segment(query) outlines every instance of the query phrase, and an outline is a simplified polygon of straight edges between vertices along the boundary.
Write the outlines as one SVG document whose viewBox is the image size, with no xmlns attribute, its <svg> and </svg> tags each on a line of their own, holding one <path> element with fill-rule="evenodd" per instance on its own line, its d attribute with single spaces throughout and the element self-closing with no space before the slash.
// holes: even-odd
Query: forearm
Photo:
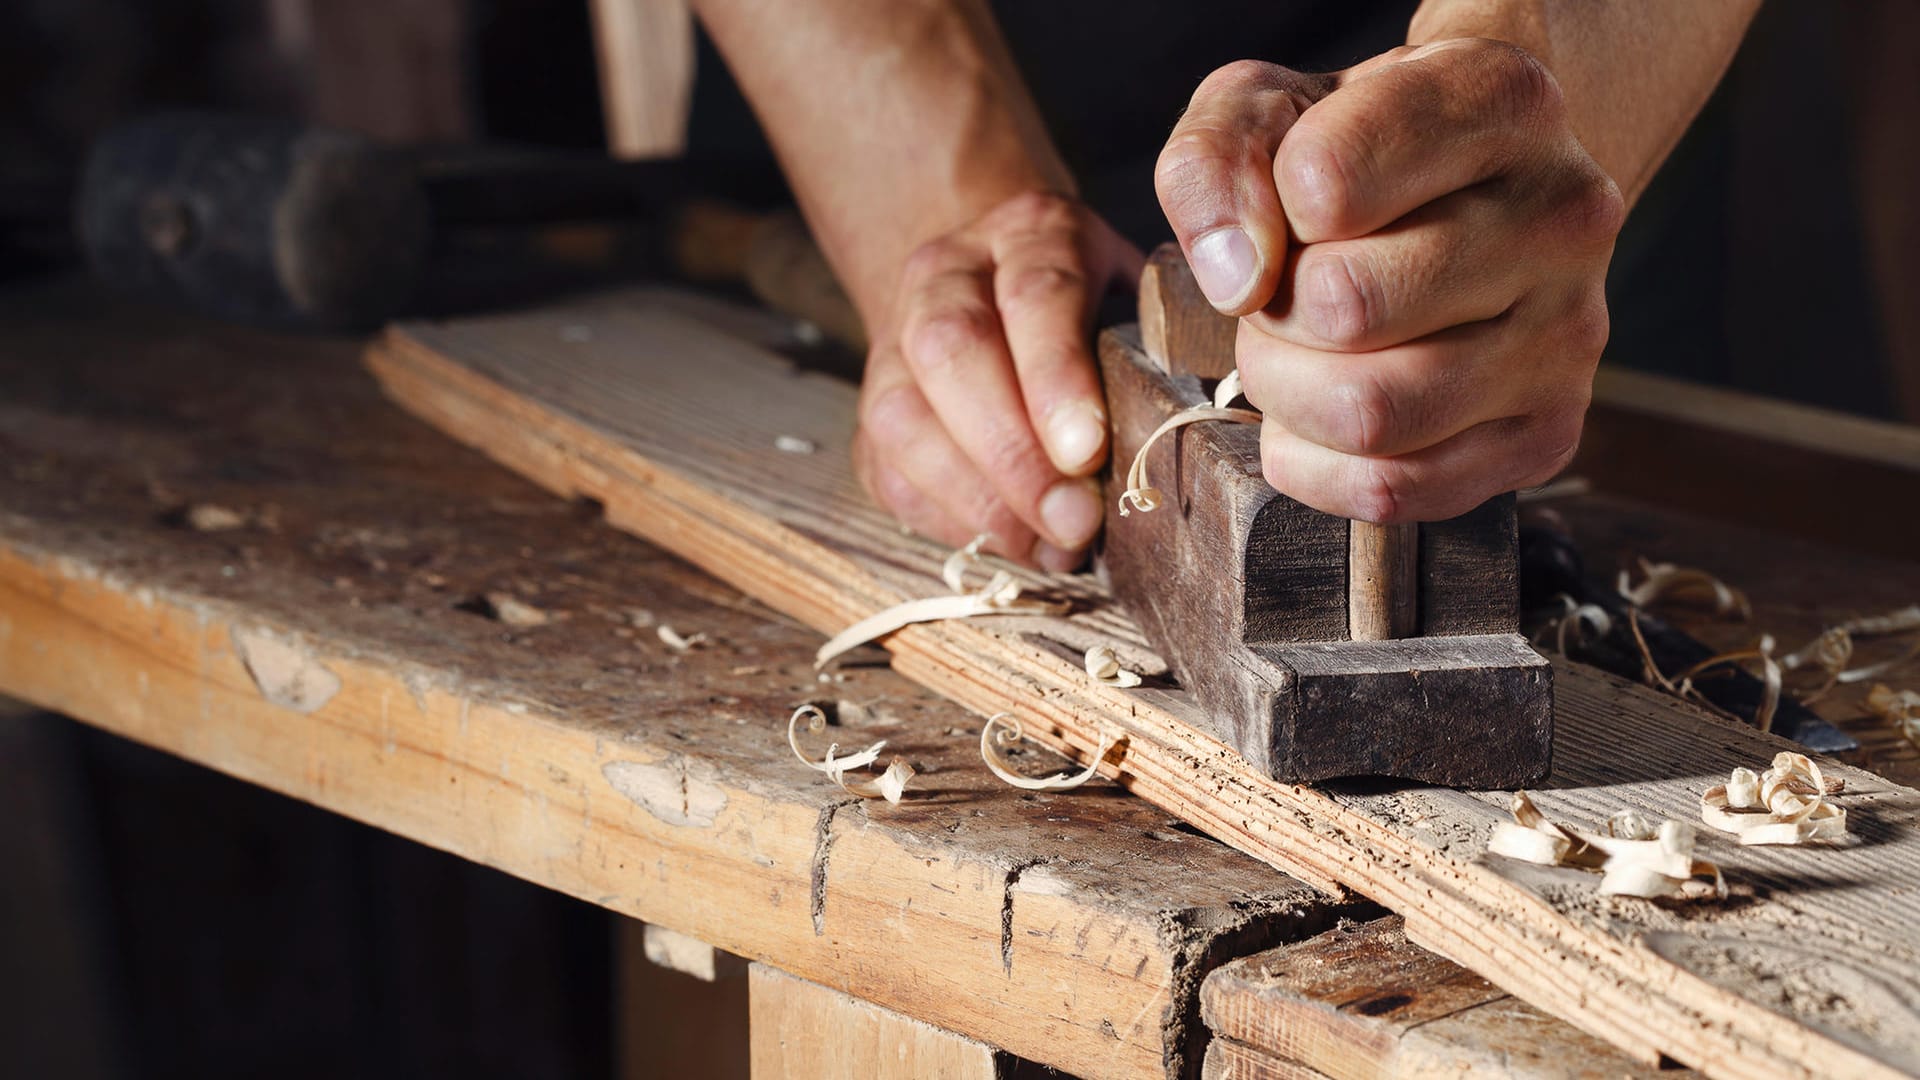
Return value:
<svg viewBox="0 0 1920 1080">
<path fill-rule="evenodd" d="M 1528 49 L 1551 70 L 1563 90 L 1573 128 L 1587 150 L 1618 185 L 1630 206 L 1639 196 L 1725 72 L 1760 0 L 1716 0 L 1707 3 L 1643 0 L 1425 0 L 1411 24 L 1408 43 L 1418 45 L 1451 38 L 1480 37 L 1505 41 Z"/>
<path fill-rule="evenodd" d="M 760 118 L 815 234 L 870 326 L 885 319 L 905 259 L 921 243 L 956 228 L 1023 190 L 1072 193 L 1072 180 L 1061 162 L 983 2 L 976 0 L 695 0 L 695 8 Z"/>
</svg>

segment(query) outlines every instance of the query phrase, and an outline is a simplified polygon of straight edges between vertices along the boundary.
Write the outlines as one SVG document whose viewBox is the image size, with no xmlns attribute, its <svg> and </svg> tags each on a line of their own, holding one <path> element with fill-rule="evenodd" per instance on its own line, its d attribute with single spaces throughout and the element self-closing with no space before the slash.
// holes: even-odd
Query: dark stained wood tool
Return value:
<svg viewBox="0 0 1920 1080">
<path fill-rule="evenodd" d="M 1100 358 L 1113 430 L 1107 525 L 1099 553 L 1100 571 L 1180 679 L 1216 717 L 1219 736 L 1276 778 L 1301 781 L 1380 775 L 1462 787 L 1503 788 L 1538 782 L 1549 774 L 1552 727 L 1551 666 L 1520 637 L 1516 501 L 1509 493 L 1455 519 L 1416 526 L 1351 522 L 1311 509 L 1275 491 L 1262 477 L 1257 426 L 1202 422 L 1168 433 L 1149 453 L 1148 473 L 1167 498 L 1153 512 L 1117 512 L 1128 468 L 1143 442 L 1169 415 L 1209 401 L 1213 384 L 1233 370 L 1235 321 L 1215 312 L 1200 293 L 1178 249 L 1168 244 L 1154 254 L 1141 281 L 1139 324 L 1108 329 L 1100 339 Z"/>
</svg>

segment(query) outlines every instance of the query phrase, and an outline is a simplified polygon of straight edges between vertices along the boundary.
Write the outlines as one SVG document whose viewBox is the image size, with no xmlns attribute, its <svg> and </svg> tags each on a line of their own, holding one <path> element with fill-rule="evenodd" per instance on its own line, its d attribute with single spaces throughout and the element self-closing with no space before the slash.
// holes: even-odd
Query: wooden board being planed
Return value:
<svg viewBox="0 0 1920 1080">
<path fill-rule="evenodd" d="M 1662 1053 L 1714 1075 L 1868 1076 L 1920 1071 L 1920 941 L 1910 923 L 1920 877 L 1920 793 L 1836 763 L 1859 842 L 1842 848 L 1742 848 L 1710 835 L 1701 846 L 1737 887 L 1727 904 L 1684 907 L 1598 897 L 1592 875 L 1482 857 L 1491 824 L 1506 817 L 1504 794 L 1418 789 L 1282 785 L 1245 767 L 1178 691 L 1125 691 L 1090 683 L 1072 650 L 1104 636 L 1139 658 L 1145 648 L 1092 580 L 1033 578 L 1035 589 L 1069 596 L 1080 610 L 1069 619 L 953 622 L 910 627 L 887 641 L 896 669 L 978 712 L 1016 711 L 1033 735 L 1082 758 L 1108 737 L 1126 740 L 1104 767 L 1130 789 L 1245 851 L 1329 889 L 1361 892 L 1405 916 L 1408 935 L 1543 1009 L 1566 1018 L 1650 1063 Z M 369 355 L 388 392 L 412 411 L 554 491 L 599 499 L 610 518 L 821 630 L 836 630 L 891 603 L 942 591 L 936 571 L 946 552 L 905 534 L 861 497 L 847 467 L 854 388 L 805 372 L 637 295 L 514 315 L 395 327 Z M 1536 796 L 1548 816 L 1592 828 L 1620 808 L 1694 821 L 1699 793 L 1736 766 L 1762 766 L 1785 744 L 1586 669 L 1558 669 L 1554 778 Z M 818 452 L 792 455 L 772 448 L 778 435 L 806 438 Z"/>
</svg>

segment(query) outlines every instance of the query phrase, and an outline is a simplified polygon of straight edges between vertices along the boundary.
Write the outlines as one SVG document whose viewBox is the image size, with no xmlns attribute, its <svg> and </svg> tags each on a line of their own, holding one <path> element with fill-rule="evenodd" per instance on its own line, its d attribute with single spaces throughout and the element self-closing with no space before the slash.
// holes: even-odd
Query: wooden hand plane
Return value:
<svg viewBox="0 0 1920 1080">
<path fill-rule="evenodd" d="M 1262 477 L 1257 424 L 1201 423 L 1178 428 L 1153 443 L 1145 467 L 1165 498 L 1152 512 L 1119 513 L 1129 465 L 1150 435 L 1172 414 L 1209 402 L 1214 383 L 1233 371 L 1236 320 L 1217 314 L 1200 293 L 1178 248 L 1167 244 L 1152 257 L 1141 281 L 1139 323 L 1103 332 L 1099 352 L 1112 427 L 1106 527 L 1096 558 L 1113 591 L 1217 725 L 1215 733 L 1270 775 L 1290 782 L 1379 775 L 1468 788 L 1507 788 L 1536 783 L 1551 771 L 1552 667 L 1519 636 L 1519 568 L 1515 496 L 1503 495 L 1456 519 L 1398 527 L 1352 522 L 1311 509 L 1275 491 Z"/>
</svg>

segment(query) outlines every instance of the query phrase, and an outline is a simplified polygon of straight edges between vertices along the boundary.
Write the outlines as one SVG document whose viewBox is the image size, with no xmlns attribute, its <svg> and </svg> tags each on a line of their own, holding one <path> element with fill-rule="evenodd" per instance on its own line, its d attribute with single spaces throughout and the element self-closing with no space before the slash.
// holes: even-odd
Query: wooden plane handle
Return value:
<svg viewBox="0 0 1920 1080">
<path fill-rule="evenodd" d="M 1349 523 L 1348 612 L 1350 637 L 1354 640 L 1386 640 L 1414 636 L 1418 621 L 1418 526 L 1414 524 L 1381 525 L 1356 520 Z"/>
<path fill-rule="evenodd" d="M 1159 246 L 1149 258 L 1140 281 L 1138 310 L 1142 345 L 1146 353 L 1169 374 L 1219 379 L 1234 371 L 1237 320 L 1216 311 L 1201 292 L 1179 247 L 1170 243 Z M 1350 523 L 1348 559 L 1348 616 L 1350 637 L 1355 640 L 1382 640 L 1414 636 L 1418 625 L 1418 526 L 1413 524 L 1386 526 L 1356 521 Z"/>
</svg>

